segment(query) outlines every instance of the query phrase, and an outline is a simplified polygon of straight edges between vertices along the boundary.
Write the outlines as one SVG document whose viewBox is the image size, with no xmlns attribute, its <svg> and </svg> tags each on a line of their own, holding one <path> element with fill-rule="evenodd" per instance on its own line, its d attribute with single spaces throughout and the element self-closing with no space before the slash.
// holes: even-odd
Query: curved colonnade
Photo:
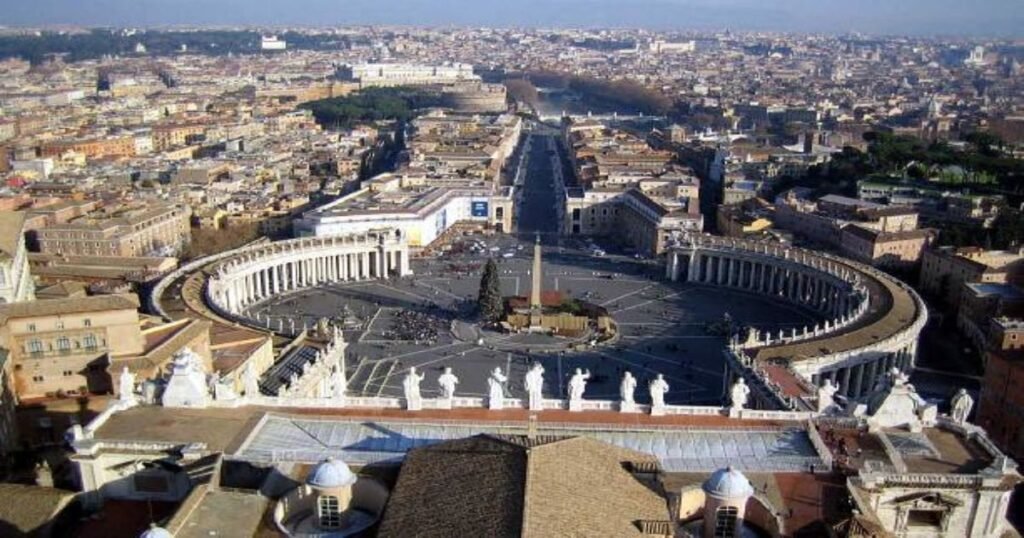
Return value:
<svg viewBox="0 0 1024 538">
<path fill-rule="evenodd" d="M 813 397 L 816 387 L 829 380 L 839 385 L 839 394 L 852 398 L 864 396 L 893 368 L 908 372 L 915 366 L 917 341 L 927 319 L 927 310 L 922 300 L 909 286 L 878 270 L 840 257 L 788 246 L 703 235 L 690 235 L 667 251 L 666 277 L 672 280 L 724 287 L 784 300 L 824 316 L 824 323 L 783 334 L 752 334 L 744 341 L 734 341 L 727 353 L 727 374 L 724 383 L 727 388 L 745 371 L 753 370 L 773 401 L 791 408 L 793 399 Z"/>
<path fill-rule="evenodd" d="M 351 235 L 293 239 L 244 247 L 206 267 L 208 276 L 204 288 L 205 303 L 220 316 L 259 327 L 259 320 L 248 319 L 244 314 L 245 309 L 280 294 L 328 283 L 387 278 L 391 276 L 406 276 L 411 274 L 408 246 L 399 231 L 387 229 Z M 293 334 L 301 328 L 285 326 L 279 319 L 277 327 L 264 326 L 280 333 Z"/>
</svg>

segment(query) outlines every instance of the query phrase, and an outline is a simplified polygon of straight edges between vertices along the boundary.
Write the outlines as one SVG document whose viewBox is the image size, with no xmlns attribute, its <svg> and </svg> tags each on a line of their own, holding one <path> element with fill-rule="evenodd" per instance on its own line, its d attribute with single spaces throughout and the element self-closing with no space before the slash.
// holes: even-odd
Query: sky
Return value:
<svg viewBox="0 0 1024 538">
<path fill-rule="evenodd" d="M 1024 0 L 0 0 L 0 25 L 31 26 L 61 24 L 101 26 L 214 25 L 338 25 L 393 24 L 426 26 L 565 27 L 640 27 L 661 30 L 701 30 L 720 29 L 814 33 L 862 32 L 872 34 L 989 36 L 1024 38 Z"/>
</svg>

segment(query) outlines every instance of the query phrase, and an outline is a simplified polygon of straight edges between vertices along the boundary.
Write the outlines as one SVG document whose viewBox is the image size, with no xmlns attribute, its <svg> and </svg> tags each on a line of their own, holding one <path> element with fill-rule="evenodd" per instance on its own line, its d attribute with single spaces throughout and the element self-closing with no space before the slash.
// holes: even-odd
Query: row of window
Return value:
<svg viewBox="0 0 1024 538">
<path fill-rule="evenodd" d="M 34 383 L 42 383 L 45 381 L 45 377 L 41 375 L 36 375 L 31 378 Z M 62 377 L 70 377 L 76 374 L 70 370 L 66 370 L 62 372 Z"/>
<path fill-rule="evenodd" d="M 53 351 L 55 347 L 58 352 L 65 353 L 69 353 L 72 349 L 72 344 L 76 350 L 82 348 L 89 350 L 95 350 L 98 346 L 98 340 L 94 334 L 87 334 L 79 341 L 72 342 L 68 337 L 64 336 L 58 337 L 55 341 L 55 346 L 50 344 L 49 349 L 45 349 L 44 343 L 38 339 L 29 340 L 26 345 L 27 352 L 33 355 L 40 355 L 46 351 Z"/>
<path fill-rule="evenodd" d="M 58 320 L 54 325 L 56 330 L 62 330 L 66 328 L 66 323 L 62 320 Z M 30 332 L 37 332 L 37 326 L 34 322 L 27 325 L 27 330 Z M 91 319 L 86 318 L 82 320 L 82 327 L 92 327 Z"/>
</svg>

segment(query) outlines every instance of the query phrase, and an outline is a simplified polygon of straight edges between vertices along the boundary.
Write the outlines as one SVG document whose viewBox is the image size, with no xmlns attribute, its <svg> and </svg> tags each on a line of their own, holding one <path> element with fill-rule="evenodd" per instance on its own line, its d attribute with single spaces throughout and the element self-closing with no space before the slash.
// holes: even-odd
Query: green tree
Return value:
<svg viewBox="0 0 1024 538">
<path fill-rule="evenodd" d="M 503 307 L 497 266 L 493 259 L 488 259 L 481 278 L 478 300 L 478 304 L 481 316 L 488 321 L 493 322 L 499 321 L 503 313 Z"/>
</svg>

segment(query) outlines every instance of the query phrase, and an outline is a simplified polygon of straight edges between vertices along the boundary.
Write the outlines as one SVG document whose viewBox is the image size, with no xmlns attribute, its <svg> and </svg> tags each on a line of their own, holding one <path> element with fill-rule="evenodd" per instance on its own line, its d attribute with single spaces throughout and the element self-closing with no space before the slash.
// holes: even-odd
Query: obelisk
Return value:
<svg viewBox="0 0 1024 538">
<path fill-rule="evenodd" d="M 535 241 L 532 274 L 532 283 L 530 301 L 530 308 L 532 313 L 539 313 L 542 307 L 541 298 L 542 276 L 541 247 L 540 237 L 538 233 Z"/>
</svg>

